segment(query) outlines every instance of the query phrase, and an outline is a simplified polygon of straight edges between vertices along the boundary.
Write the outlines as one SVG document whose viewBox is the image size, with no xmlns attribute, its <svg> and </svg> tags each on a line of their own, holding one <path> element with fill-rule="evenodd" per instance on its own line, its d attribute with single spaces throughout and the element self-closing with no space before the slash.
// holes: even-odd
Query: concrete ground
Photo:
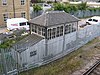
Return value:
<svg viewBox="0 0 100 75">
<path fill-rule="evenodd" d="M 0 33 L 4 33 L 7 32 L 7 28 L 5 27 L 1 28 L 0 29 Z"/>
</svg>

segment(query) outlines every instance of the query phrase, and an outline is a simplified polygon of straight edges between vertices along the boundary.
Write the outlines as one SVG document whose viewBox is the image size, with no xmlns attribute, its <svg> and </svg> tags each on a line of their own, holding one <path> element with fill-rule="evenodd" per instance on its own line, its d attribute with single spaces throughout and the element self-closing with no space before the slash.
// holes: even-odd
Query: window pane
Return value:
<svg viewBox="0 0 100 75">
<path fill-rule="evenodd" d="M 50 36 L 50 40 L 51 38 L 51 28 L 49 32 Z"/>
<path fill-rule="evenodd" d="M 26 25 L 26 22 L 22 22 L 24 23 L 20 23 L 20 26 L 22 26 Z"/>
<path fill-rule="evenodd" d="M 92 19 L 87 20 L 90 21 L 92 21 Z"/>
<path fill-rule="evenodd" d="M 34 56 L 38 53 L 36 51 L 32 51 L 31 53 L 30 51 L 30 57 Z"/>
<path fill-rule="evenodd" d="M 56 28 L 53 28 L 52 31 L 52 38 L 55 38 L 56 34 Z"/>
<path fill-rule="evenodd" d="M 2 0 L 2 4 L 5 5 L 7 5 L 7 0 Z"/>
<path fill-rule="evenodd" d="M 41 34 L 41 27 L 38 27 L 38 34 L 42 35 Z"/>
<path fill-rule="evenodd" d="M 59 37 L 60 28 L 58 26 L 57 28 L 57 35 L 55 36 Z"/>
<path fill-rule="evenodd" d="M 8 18 L 8 14 L 3 14 L 4 19 L 5 23 Z"/>
<path fill-rule="evenodd" d="M 25 4 L 25 0 L 21 0 L 21 5 L 24 5 Z"/>
<path fill-rule="evenodd" d="M 37 26 L 35 26 L 35 33 L 37 33 Z"/>
<path fill-rule="evenodd" d="M 25 18 L 25 12 L 23 12 L 22 14 L 21 12 L 21 17 Z"/>
<path fill-rule="evenodd" d="M 72 26 L 73 25 L 69 24 L 69 33 L 72 32 Z"/>
<path fill-rule="evenodd" d="M 32 25 L 32 31 L 35 32 L 35 25 Z"/>
<path fill-rule="evenodd" d="M 45 36 L 45 28 L 42 28 L 42 35 Z"/>
<path fill-rule="evenodd" d="M 29 21 L 28 23 L 27 21 L 27 25 L 30 25 Z"/>
<path fill-rule="evenodd" d="M 63 26 L 61 26 L 60 29 L 60 36 L 64 35 L 63 34 Z"/>
<path fill-rule="evenodd" d="M 65 34 L 69 33 L 69 26 L 67 24 L 65 27 Z"/>
<path fill-rule="evenodd" d="M 76 24 L 72 24 L 72 32 L 76 31 L 77 25 Z"/>
</svg>

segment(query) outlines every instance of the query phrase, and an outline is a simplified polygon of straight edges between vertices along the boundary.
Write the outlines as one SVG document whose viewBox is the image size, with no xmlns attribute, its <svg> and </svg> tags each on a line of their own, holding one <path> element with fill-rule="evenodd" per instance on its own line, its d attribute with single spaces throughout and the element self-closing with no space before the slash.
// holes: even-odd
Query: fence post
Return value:
<svg viewBox="0 0 100 75">
<path fill-rule="evenodd" d="M 16 62 L 17 70 L 17 75 L 19 75 L 19 69 L 18 58 L 18 52 L 16 50 L 16 46 L 15 48 L 17 60 Z"/>
<path fill-rule="evenodd" d="M 17 46 L 15 46 L 14 49 L 15 49 L 16 57 L 16 63 L 17 71 L 17 75 L 21 74 L 20 73 L 19 61 L 19 57 L 17 49 Z"/>
<path fill-rule="evenodd" d="M 7 67 L 6 60 L 4 54 L 4 50 L 6 49 L 0 49 L 1 51 L 1 58 L 3 66 L 3 73 L 6 75 L 7 75 Z"/>
</svg>

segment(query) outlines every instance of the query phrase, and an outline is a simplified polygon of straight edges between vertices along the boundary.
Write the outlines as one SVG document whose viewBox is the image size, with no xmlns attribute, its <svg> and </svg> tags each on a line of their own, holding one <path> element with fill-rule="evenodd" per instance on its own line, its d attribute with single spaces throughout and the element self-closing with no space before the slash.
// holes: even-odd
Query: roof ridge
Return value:
<svg viewBox="0 0 100 75">
<path fill-rule="evenodd" d="M 79 20 L 80 19 L 76 17 L 76 16 L 68 14 L 70 13 L 63 12 L 66 14 L 75 18 Z"/>
<path fill-rule="evenodd" d="M 40 17 L 41 17 L 45 14 L 42 14 L 34 18 L 34 20 L 39 18 Z"/>
<path fill-rule="evenodd" d="M 45 21 L 44 25 L 47 26 L 47 21 L 48 23 L 47 19 L 49 19 L 47 17 L 48 13 L 45 13 L 45 19 L 44 23 Z"/>
</svg>

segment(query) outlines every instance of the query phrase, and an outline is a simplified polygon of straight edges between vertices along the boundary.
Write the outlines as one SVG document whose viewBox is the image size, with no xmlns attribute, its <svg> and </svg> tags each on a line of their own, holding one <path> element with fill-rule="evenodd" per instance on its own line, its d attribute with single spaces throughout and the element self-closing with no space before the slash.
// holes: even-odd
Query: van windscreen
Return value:
<svg viewBox="0 0 100 75">
<path fill-rule="evenodd" d="M 92 21 L 92 19 L 87 20 L 90 21 Z"/>
<path fill-rule="evenodd" d="M 20 26 L 22 26 L 26 25 L 26 22 L 22 22 L 24 23 L 19 23 Z"/>
<path fill-rule="evenodd" d="M 27 21 L 27 25 L 30 25 L 29 21 L 28 23 Z"/>
</svg>

